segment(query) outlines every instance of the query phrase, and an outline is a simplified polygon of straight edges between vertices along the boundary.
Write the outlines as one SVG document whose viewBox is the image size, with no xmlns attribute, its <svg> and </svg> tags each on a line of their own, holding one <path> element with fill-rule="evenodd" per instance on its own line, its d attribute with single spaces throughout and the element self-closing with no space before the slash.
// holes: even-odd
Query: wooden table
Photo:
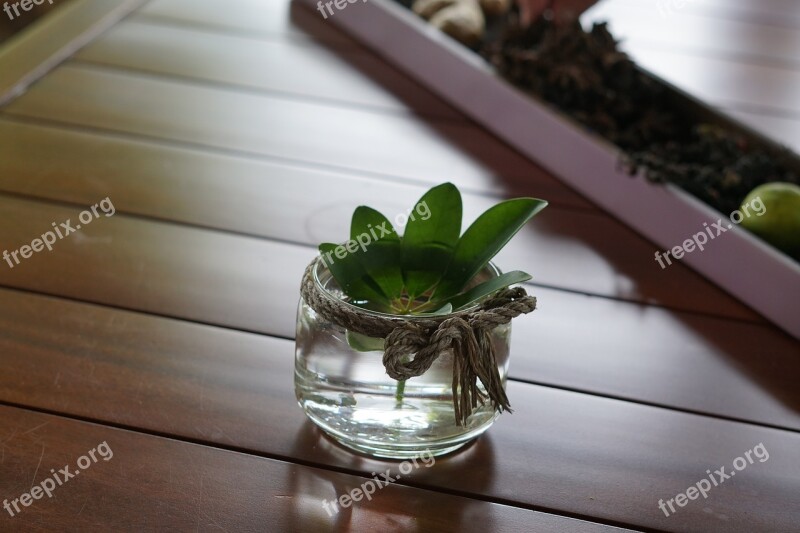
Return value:
<svg viewBox="0 0 800 533">
<path fill-rule="evenodd" d="M 662 271 L 653 260 L 654 246 L 467 120 L 313 14 L 278 0 L 154 0 L 54 69 L 0 111 L 0 245 L 12 252 L 51 229 L 108 198 L 115 214 L 86 217 L 82 228 L 12 267 L 0 262 L 0 502 L 8 500 L 12 511 L 0 508 L 0 531 L 610 531 L 620 529 L 672 531 L 800 531 L 800 355 L 797 343 L 680 263 Z M 307 421 L 293 398 L 293 339 L 300 275 L 322 240 L 343 240 L 353 207 L 365 202 L 392 214 L 412 204 L 430 185 L 449 180 L 463 188 L 468 221 L 501 197 L 524 194 L 547 198 L 552 204 L 498 256 L 499 265 L 530 271 L 541 309 L 515 322 L 508 392 L 515 412 L 501 417 L 488 433 L 468 448 L 383 488 L 371 499 L 331 514 L 322 506 L 399 463 L 362 458 L 336 446 Z M 790 0 L 719 4 L 720 20 L 788 34 L 800 36 L 800 11 Z M 769 455 L 667 516 L 658 506 L 723 467 L 731 474 L 735 460 L 761 444 Z M 760 107 L 723 95 L 720 104 L 798 132 L 797 114 L 773 115 L 800 104 L 797 94 Z M 81 473 L 37 499 L 13 502 L 68 466 Z M 677 52 L 699 61 L 718 61 L 702 41 Z M 752 60 L 736 41 L 727 59 L 745 70 Z M 691 4 L 675 14 L 697 22 L 712 8 Z M 786 76 L 799 76 L 796 55 L 781 63 Z"/>
</svg>

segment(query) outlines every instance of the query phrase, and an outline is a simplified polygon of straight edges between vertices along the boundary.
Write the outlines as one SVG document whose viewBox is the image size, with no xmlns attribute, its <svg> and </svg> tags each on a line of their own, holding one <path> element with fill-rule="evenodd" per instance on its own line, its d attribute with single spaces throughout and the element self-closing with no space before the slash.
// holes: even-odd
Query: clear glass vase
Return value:
<svg viewBox="0 0 800 533">
<path fill-rule="evenodd" d="M 345 329 L 321 317 L 301 297 L 298 309 L 296 342 L 295 389 L 298 402 L 310 419 L 338 442 L 350 448 L 372 456 L 399 459 L 413 458 L 426 450 L 437 456 L 456 450 L 488 429 L 497 417 L 497 412 L 489 402 L 475 408 L 463 427 L 456 424 L 453 406 L 453 354 L 449 351 L 441 354 L 425 374 L 409 379 L 398 389 L 399 382 L 388 376 L 382 362 L 383 350 L 364 352 L 354 350 L 347 342 Z M 505 387 L 509 355 L 510 323 L 496 327 L 491 333 L 500 376 Z M 326 297 L 343 301 L 348 301 L 327 268 L 319 261 L 314 272 L 314 282 Z M 490 265 L 471 282 L 476 284 L 501 274 L 495 265 Z M 407 315 L 389 315 L 365 311 L 380 316 L 413 321 L 421 318 Z M 482 392 L 487 392 L 479 383 Z"/>
</svg>

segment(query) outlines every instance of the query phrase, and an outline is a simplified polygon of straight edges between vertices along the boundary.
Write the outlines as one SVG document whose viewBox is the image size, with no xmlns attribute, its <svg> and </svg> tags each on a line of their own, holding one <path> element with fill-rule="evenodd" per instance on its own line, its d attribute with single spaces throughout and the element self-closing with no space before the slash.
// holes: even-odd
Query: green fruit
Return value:
<svg viewBox="0 0 800 533">
<path fill-rule="evenodd" d="M 745 216 L 741 223 L 742 226 L 759 236 L 776 247 L 792 255 L 800 254 L 800 187 L 794 184 L 781 182 L 772 182 L 757 187 L 748 194 L 742 205 L 741 211 Z"/>
</svg>

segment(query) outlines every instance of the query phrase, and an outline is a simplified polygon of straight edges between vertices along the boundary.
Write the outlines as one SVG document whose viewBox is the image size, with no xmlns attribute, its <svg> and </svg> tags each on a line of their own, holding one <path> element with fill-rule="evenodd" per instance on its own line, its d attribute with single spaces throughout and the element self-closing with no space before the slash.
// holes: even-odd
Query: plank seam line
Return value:
<svg viewBox="0 0 800 533">
<path fill-rule="evenodd" d="M 290 464 L 319 469 L 366 479 L 373 479 L 366 471 L 361 471 L 341 466 L 332 465 L 256 450 L 241 446 L 229 445 L 212 441 L 109 421 L 105 421 L 86 416 L 60 412 L 51 409 L 29 406 L 0 399 L 0 405 L 7 407 L 68 420 L 85 423 L 105 428 L 109 428 L 187 444 Z M 397 485 L 501 505 L 597 524 L 630 529 L 647 533 L 668 533 L 662 530 L 651 529 L 636 525 L 553 509 L 543 506 L 510 500 L 503 498 L 421 483 L 410 483 L 407 479 L 392 483 Z"/>
<path fill-rule="evenodd" d="M 192 325 L 223 330 L 230 332 L 246 334 L 272 338 L 294 342 L 294 337 L 254 330 L 239 326 L 233 326 L 196 319 L 154 311 L 149 311 L 127 306 L 53 293 L 41 290 L 19 287 L 0 282 L 1 289 L 57 300 L 61 300 L 78 304 L 87 305 L 100 308 L 132 313 L 143 316 L 175 321 Z"/>
<path fill-rule="evenodd" d="M 668 311 L 676 314 L 694 316 L 710 319 L 741 323 L 766 328 L 775 327 L 770 323 L 757 320 L 716 314 L 706 311 L 687 309 L 661 303 L 644 302 L 611 295 L 590 292 L 557 285 L 531 281 L 527 281 L 522 284 L 531 287 L 537 287 L 566 293 L 611 301 L 636 306 L 643 309 L 652 308 Z M 261 242 L 273 242 L 308 249 L 317 249 L 314 245 L 296 240 L 273 237 L 237 230 L 215 227 L 194 222 L 184 221 L 152 215 L 130 212 L 117 207 L 117 212 L 125 217 L 150 223 L 163 224 L 192 230 L 213 232 L 218 234 L 252 239 Z M 85 204 L 64 200 L 59 200 L 31 194 L 5 190 L 0 183 L 0 197 L 8 197 L 58 207 L 83 208 Z"/>
<path fill-rule="evenodd" d="M 304 36 L 298 41 L 279 39 L 257 39 L 230 31 L 226 32 L 216 31 L 207 26 L 188 24 L 178 24 L 172 25 L 164 22 L 164 17 L 148 14 L 138 13 L 130 18 L 128 22 L 143 25 L 152 25 L 168 27 L 186 27 L 188 31 L 194 31 L 219 35 L 236 36 L 243 39 L 260 40 L 267 42 L 282 42 L 293 45 L 326 49 L 329 44 L 337 54 L 348 55 L 361 55 L 373 58 L 417 85 L 422 89 L 428 91 L 407 74 L 398 69 L 381 57 L 374 54 L 371 50 L 364 48 L 358 43 L 352 46 L 344 46 L 340 49 L 332 42 L 315 43 L 315 36 Z M 710 48 L 692 47 L 684 47 L 676 50 L 681 54 L 696 57 L 705 57 L 729 61 L 736 61 L 740 59 L 744 62 L 763 66 L 766 61 L 770 67 L 779 68 L 794 71 L 800 71 L 800 62 L 790 60 L 764 54 L 748 54 L 738 53 L 732 54 Z M 656 41 L 649 41 L 638 39 L 634 42 L 648 49 L 663 51 L 676 51 L 675 47 L 664 45 Z M 72 61 L 82 61 L 108 65 L 108 63 L 79 59 L 72 56 Z M 294 37 L 292 34 L 269 34 L 272 35 Z M 473 121 L 469 117 L 463 116 L 464 121 Z M 635 52 L 630 50 L 624 50 L 630 53 Z M 605 20 L 600 16 L 597 20 Z M 454 109 L 457 113 L 463 114 L 459 111 Z"/>
<path fill-rule="evenodd" d="M 373 54 L 369 49 L 334 26 L 329 27 L 336 29 L 337 37 L 321 36 L 313 35 L 305 31 L 277 31 L 273 32 L 242 28 L 235 28 L 183 19 L 164 14 L 159 14 L 139 11 L 126 20 L 143 24 L 162 26 L 168 28 L 186 29 L 216 35 L 233 36 L 245 39 L 269 42 L 281 41 L 308 47 L 329 47 L 348 54 Z M 302 30 L 301 26 L 296 26 Z"/>
<path fill-rule="evenodd" d="M 717 9 L 698 6 L 688 8 L 684 8 L 683 16 L 698 16 L 704 18 L 725 19 L 741 23 L 781 27 L 795 30 L 800 29 L 800 18 L 793 16 L 786 17 L 778 15 L 776 18 L 775 13 L 757 9 L 753 10 L 746 7 L 729 6 L 728 10 L 721 11 Z"/>
<path fill-rule="evenodd" d="M 22 288 L 0 283 L 0 288 L 11 291 L 56 300 L 61 300 L 106 309 L 116 310 L 124 312 L 197 326 L 223 330 L 234 333 L 248 334 L 294 342 L 294 337 L 266 333 L 258 331 L 168 314 L 146 311 L 139 309 L 62 295 L 26 288 Z M 576 387 L 572 388 L 556 384 L 550 384 L 527 379 L 508 377 L 509 381 L 532 386 L 562 391 L 589 397 L 598 397 L 614 401 L 680 413 L 754 427 L 794 433 L 800 433 L 798 429 L 750 420 L 738 419 L 724 415 L 718 415 L 690 409 L 604 393 L 582 390 Z"/>
<path fill-rule="evenodd" d="M 253 29 L 237 29 L 229 27 L 179 18 L 168 15 L 139 11 L 127 18 L 127 22 L 196 32 L 222 36 L 236 37 L 243 39 L 266 42 L 282 42 L 304 47 L 321 48 L 334 48 L 339 53 L 343 53 L 347 55 L 369 55 L 377 57 L 372 51 L 340 30 L 335 26 L 325 26 L 334 29 L 338 37 L 320 36 L 307 33 L 300 25 L 289 25 L 290 31 L 260 31 Z M 291 31 L 295 26 L 303 31 Z"/>
<path fill-rule="evenodd" d="M 227 157 L 285 165 L 300 168 L 355 176 L 365 179 L 373 179 L 395 183 L 408 183 L 419 186 L 430 186 L 436 182 L 414 177 L 353 168 L 256 152 L 216 146 L 199 142 L 189 141 L 96 126 L 92 126 L 49 118 L 44 118 L 11 112 L 7 109 L 0 109 L 0 119 L 7 121 L 73 132 L 87 133 L 102 137 L 109 137 L 124 141 L 135 141 L 157 146 L 161 145 L 196 152 L 206 152 Z M 551 206 L 567 210 L 579 211 L 597 216 L 610 216 L 593 205 L 587 206 L 551 202 Z M 459 186 L 460 192 L 488 198 L 506 199 L 505 195 L 500 192 L 467 186 Z M 586 198 L 535 163 L 530 163 L 540 169 L 545 176 L 555 184 L 563 187 L 576 196 L 589 203 Z M 525 180 L 524 176 L 504 176 L 516 180 Z M 493 175 L 500 180 L 503 176 Z"/>
<path fill-rule="evenodd" d="M 700 410 L 682 407 L 676 407 L 656 402 L 646 400 L 627 398 L 623 396 L 601 392 L 594 390 L 583 390 L 576 387 L 572 387 L 549 383 L 523 378 L 516 378 L 508 377 L 510 381 L 570 392 L 584 394 L 619 401 L 684 413 L 685 414 L 692 415 L 735 423 L 750 425 L 785 432 L 800 434 L 800 429 L 764 422 L 756 422 L 745 419 L 727 415 L 717 414 Z"/>
<path fill-rule="evenodd" d="M 693 58 L 712 59 L 732 63 L 758 66 L 790 71 L 796 74 L 800 69 L 800 62 L 778 56 L 761 53 L 729 52 L 719 49 L 707 47 L 691 46 L 647 40 L 646 38 L 628 39 L 623 51 L 634 57 L 638 48 L 667 53 L 676 56 L 687 56 Z"/>
<path fill-rule="evenodd" d="M 37 64 L 31 68 L 9 88 L 5 94 L 0 94 L 0 109 L 21 97 L 32 86 L 58 67 L 65 61 L 79 50 L 117 24 L 128 15 L 137 10 L 149 0 L 121 0 L 120 4 L 104 14 L 101 18 L 92 21 L 90 25 L 77 34 L 72 34 L 70 39 L 64 43 Z M 34 35 L 41 28 L 42 21 L 38 24 L 34 23 L 30 29 L 29 35 Z M 56 14 L 62 21 L 65 11 Z M 74 5 L 78 5 L 80 1 L 76 1 Z"/>
<path fill-rule="evenodd" d="M 458 126 L 473 125 L 470 121 L 459 112 L 454 110 L 459 117 L 449 117 L 425 111 L 417 110 L 404 102 L 402 97 L 394 96 L 407 107 L 394 109 L 376 104 L 360 104 L 325 96 L 316 96 L 299 94 L 275 89 L 262 88 L 240 84 L 206 79 L 192 76 L 172 73 L 166 73 L 142 68 L 119 65 L 108 62 L 82 58 L 73 57 L 68 60 L 67 65 L 88 70 L 109 71 L 123 75 L 175 82 L 234 93 L 246 94 L 252 96 L 269 96 L 274 98 L 322 105 L 333 108 L 340 108 L 385 115 L 404 117 L 423 118 L 427 121 Z M 432 94 L 431 98 L 438 98 Z M 448 107 L 452 106 L 442 103 Z"/>
<path fill-rule="evenodd" d="M 537 162 L 473 120 L 466 116 L 464 121 L 434 118 L 402 112 L 398 114 L 390 113 L 381 113 L 385 116 L 394 116 L 398 118 L 425 122 L 447 126 L 468 132 L 480 132 L 510 152 L 515 154 L 530 165 L 539 168 L 545 176 L 577 196 L 588 202 L 587 198 L 569 184 L 565 182 L 553 173 L 547 170 Z M 178 78 L 172 79 L 166 76 L 150 74 L 143 72 L 139 73 L 124 69 L 101 68 L 98 64 L 94 70 L 108 70 L 116 73 L 120 76 L 127 76 L 133 78 L 150 78 L 159 80 L 163 83 L 188 86 L 196 85 L 203 88 L 202 84 L 189 83 Z M 303 99 L 302 102 L 308 105 L 317 105 L 328 108 L 337 109 L 338 106 L 331 106 L 324 103 L 315 104 L 312 99 Z M 370 113 L 369 109 L 365 111 L 356 106 L 342 108 L 364 113 Z M 525 179 L 525 175 L 509 174 L 503 177 L 519 179 Z M 0 108 L 0 113 L 4 114 L 13 115 L 13 111 L 7 108 Z M 162 137 L 147 135 L 145 136 L 169 142 L 169 137 Z M 241 151 L 229 148 L 225 148 L 232 153 L 252 153 L 246 150 Z M 276 159 L 285 159 L 291 161 L 295 159 L 272 155 Z M 331 168 L 348 168 L 332 165 L 327 165 Z M 201 146 L 212 147 L 203 143 L 196 143 Z M 190 145 L 195 143 L 187 141 L 180 141 Z M 87 62 L 83 68 L 90 70 Z M 81 69 L 80 64 L 71 67 Z M 214 90 L 210 87 L 204 87 L 209 90 Z M 460 153 L 466 151 L 459 148 Z M 74 59 L 69 61 L 77 63 Z M 23 113 L 16 116 L 24 116 Z M 173 143 L 179 140 L 173 139 Z M 257 96 L 255 93 L 250 96 Z M 422 117 L 427 120 L 422 121 Z"/>
</svg>

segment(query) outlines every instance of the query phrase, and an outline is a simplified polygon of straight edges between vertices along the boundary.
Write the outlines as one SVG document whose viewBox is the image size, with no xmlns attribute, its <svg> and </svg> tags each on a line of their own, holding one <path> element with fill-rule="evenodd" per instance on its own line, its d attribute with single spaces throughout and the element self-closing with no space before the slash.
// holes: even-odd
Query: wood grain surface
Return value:
<svg viewBox="0 0 800 533">
<path fill-rule="evenodd" d="M 460 185 L 485 191 L 498 190 L 503 178 L 522 180 L 563 191 L 563 196 L 576 195 L 526 159 L 473 125 L 453 122 L 422 122 L 412 117 L 380 114 L 365 110 L 337 107 L 314 101 L 291 99 L 226 90 L 79 65 L 66 65 L 53 72 L 29 91 L 24 98 L 14 101 L 3 110 L 6 114 L 54 120 L 73 125 L 141 135 L 155 140 L 179 142 L 198 148 L 269 157 L 277 161 L 304 162 L 336 169 L 416 180 L 453 181 Z"/>
<path fill-rule="evenodd" d="M 459 121 L 466 120 L 442 100 L 433 95 L 371 54 L 358 50 L 342 56 L 341 52 L 292 41 L 254 39 L 145 22 L 130 21 L 122 23 L 74 56 L 77 60 L 176 78 L 188 78 L 197 82 L 206 82 L 239 89 L 258 91 L 319 101 L 349 104 L 370 109 L 410 113 Z M 158 54 L 162 49 L 170 49 L 170 54 Z"/>
<path fill-rule="evenodd" d="M 800 486 L 800 465 L 796 462 L 799 433 L 768 429 L 564 391 L 511 382 L 508 391 L 516 413 L 501 417 L 488 434 L 463 453 L 437 460 L 435 468 L 415 470 L 414 486 L 455 492 L 459 494 L 646 527 L 686 531 L 707 531 L 724 523 L 725 531 L 751 531 L 752 521 L 745 519 L 755 504 L 765 531 L 789 531 L 798 515 L 793 502 Z M 279 458 L 291 458 L 315 466 L 331 466 L 351 472 L 369 473 L 395 464 L 352 455 L 333 444 L 299 414 L 292 387 L 293 342 L 56 300 L 24 296 L 31 315 L 56 317 L 51 340 L 32 341 L 36 328 L 13 328 L 19 337 L 10 340 L 14 359 L 7 368 L 26 377 L 28 390 L 3 390 L 5 400 L 15 403 L 18 398 L 40 409 L 55 410 L 101 422 L 110 422 Z M 705 469 L 726 465 L 762 442 L 771 456 L 765 462 L 756 462 L 731 483 L 721 485 L 710 502 L 698 502 L 667 518 L 657 507 L 658 499 L 672 497 L 704 476 Z M 457 475 L 465 469 L 472 471 L 470 476 Z M 36 354 L 23 353 L 35 345 Z M 46 314 L 38 306 L 52 306 Z M 769 500 L 757 496 L 769 492 Z"/>
<path fill-rule="evenodd" d="M 789 532 L 800 524 L 800 345 L 681 264 L 664 271 L 656 266 L 653 245 L 472 123 L 311 12 L 280 0 L 153 0 L 0 110 L 0 251 L 17 252 L 19 265 L 0 257 L 0 504 L 17 499 L 66 465 L 82 473 L 14 515 L 0 506 L 0 531 L 606 531 Z M 508 391 L 515 413 L 505 414 L 475 443 L 385 487 L 373 498 L 331 515 L 322 506 L 399 464 L 346 452 L 323 435 L 298 408 L 293 389 L 295 313 L 300 275 L 321 240 L 343 240 L 355 205 L 374 205 L 392 217 L 410 206 L 429 186 L 451 180 L 464 191 L 466 221 L 506 196 L 537 196 L 552 202 L 497 258 L 501 268 L 530 270 L 539 309 L 515 321 Z M 791 0 L 708 0 L 687 3 L 665 18 L 637 0 L 605 0 L 587 15 L 603 13 L 629 37 L 626 46 L 698 95 L 786 145 L 798 146 L 796 39 L 800 31 L 799 4 Z M 658 506 L 724 466 L 732 474 L 734 461 L 761 445 L 769 454 L 667 517 Z M 19 256 L 21 248 L 68 219 L 76 231 L 28 258 Z M 76 461 L 105 442 L 114 455 L 80 470 Z M 114 205 L 114 216 L 79 216 L 106 197 Z"/>
<path fill-rule="evenodd" d="M 366 203 L 384 212 L 392 222 L 405 215 L 429 186 L 355 178 L 347 174 L 231 157 L 71 131 L 0 120 L 0 156 L 0 171 L 10 176 L 0 186 L 0 190 L 88 206 L 107 196 L 116 201 L 115 207 L 122 212 L 306 245 L 347 240 L 352 209 Z M 499 254 L 496 261 L 502 269 L 511 265 L 531 273 L 539 285 L 733 318 L 761 321 L 754 313 L 679 263 L 663 271 L 654 259 L 655 247 L 609 217 L 594 212 L 576 211 L 556 200 Z M 480 195 L 465 194 L 465 227 L 498 200 Z M 535 184 L 508 187 L 510 194 L 548 198 L 547 191 Z M 219 175 L 227 176 L 225 182 L 220 184 Z M 93 157 L 97 153 L 108 154 L 103 158 Z M 557 254 L 561 261 L 549 260 Z"/>
<path fill-rule="evenodd" d="M 43 493 L 27 507 L 18 502 L 19 513 L 0 512 L 0 529 L 7 531 L 51 530 L 56 519 L 59 531 L 306 531 L 316 530 L 363 531 L 379 529 L 414 531 L 446 531 L 465 526 L 512 533 L 528 528 L 551 531 L 600 533 L 626 530 L 554 515 L 396 484 L 383 485 L 375 495 L 334 512 L 330 502 L 359 488 L 372 477 L 367 473 L 359 476 L 183 442 L 0 405 L 0 442 L 4 444 L 3 475 L 0 479 L 0 493 L 12 500 L 55 476 L 64 483 L 51 491 L 52 498 Z M 88 451 L 96 449 L 94 463 Z M 64 467 L 74 476 L 67 478 Z M 330 513 L 322 504 L 329 502 Z"/>
<path fill-rule="evenodd" d="M 320 42 L 326 47 L 357 49 L 362 47 L 348 36 L 325 22 L 319 14 L 311 13 L 305 9 L 298 9 L 289 2 L 281 0 L 238 0 L 231 4 L 234 8 L 226 9 L 217 0 L 157 0 L 150 3 L 133 15 L 130 19 L 151 22 L 157 22 L 178 28 L 193 27 L 224 33 L 277 40 L 287 40 L 313 42 Z"/>
<path fill-rule="evenodd" d="M 512 342 L 515 356 L 526 360 L 510 375 L 521 380 L 540 382 L 545 376 L 538 371 L 543 367 L 551 368 L 557 386 L 579 389 L 585 387 L 614 397 L 632 397 L 638 400 L 794 428 L 800 424 L 796 411 L 800 401 L 794 382 L 798 371 L 787 372 L 781 364 L 791 364 L 798 352 L 796 343 L 772 327 L 754 326 L 697 316 L 683 316 L 608 300 L 543 289 L 532 290 L 539 298 L 539 311 L 517 320 Z M 0 269 L 0 285 L 286 338 L 294 338 L 298 275 L 316 253 L 312 248 L 134 219 L 118 214 L 110 218 L 104 216 L 54 246 L 53 252 L 40 252 L 13 269 Z M 43 232 L 53 222 L 76 220 L 81 208 L 69 209 L 0 196 L 0 215 L 18 223 L 0 228 L 0 242 L 9 242 L 15 248 Z M 707 393 L 708 381 L 719 391 L 713 397 Z M 743 331 L 748 331 L 752 341 L 736 340 Z M 581 325 L 581 335 L 572 335 L 576 321 Z M 752 352 L 760 354 L 759 362 L 750 361 Z M 586 354 L 603 354 L 596 362 Z"/>
</svg>

